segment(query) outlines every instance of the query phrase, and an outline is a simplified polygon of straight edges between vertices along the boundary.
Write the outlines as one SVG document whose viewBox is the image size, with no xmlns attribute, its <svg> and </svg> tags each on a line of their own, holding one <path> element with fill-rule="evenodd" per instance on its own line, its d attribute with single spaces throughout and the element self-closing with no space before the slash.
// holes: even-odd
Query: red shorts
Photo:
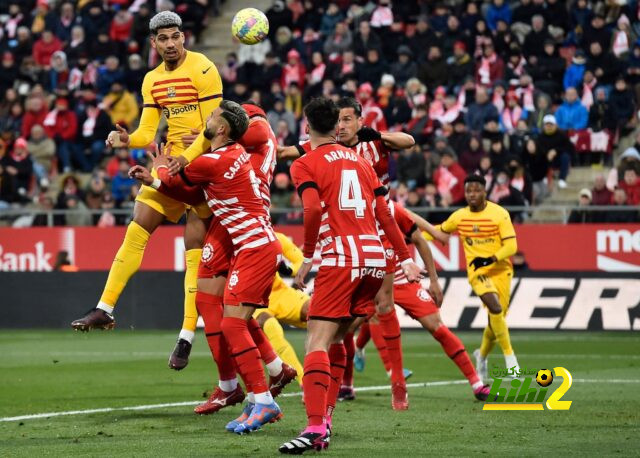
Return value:
<svg viewBox="0 0 640 458">
<path fill-rule="evenodd" d="M 246 249 L 239 252 L 231 261 L 224 294 L 224 304 L 233 306 L 244 304 L 262 308 L 268 306 L 268 300 L 278 267 L 282 259 L 282 249 L 280 241 L 276 240 L 267 244 L 256 248 Z"/>
<path fill-rule="evenodd" d="M 364 267 L 358 268 L 321 266 L 315 279 L 314 289 L 309 308 L 309 319 L 334 319 L 348 320 L 355 317 L 367 315 L 367 305 L 373 300 L 381 285 L 385 274 L 385 269 Z"/>
<path fill-rule="evenodd" d="M 408 313 L 414 320 L 437 312 L 440 310 L 427 291 L 421 287 L 419 283 L 408 283 L 406 284 L 394 285 L 394 302 Z"/>
<path fill-rule="evenodd" d="M 230 266 L 233 250 L 231 239 L 226 229 L 219 223 L 219 219 L 214 217 L 207 232 L 203 246 L 201 260 L 198 271 L 198 278 L 212 278 L 215 276 L 227 276 Z"/>
</svg>

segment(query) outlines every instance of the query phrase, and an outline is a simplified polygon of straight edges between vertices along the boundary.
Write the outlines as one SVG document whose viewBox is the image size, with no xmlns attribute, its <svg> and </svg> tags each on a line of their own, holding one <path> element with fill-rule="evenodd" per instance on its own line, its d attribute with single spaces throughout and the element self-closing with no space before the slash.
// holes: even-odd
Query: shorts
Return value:
<svg viewBox="0 0 640 458">
<path fill-rule="evenodd" d="M 202 252 L 197 278 L 212 278 L 216 276 L 227 276 L 233 254 L 233 247 L 230 236 L 218 218 L 213 218 L 205 237 Z"/>
<path fill-rule="evenodd" d="M 205 219 L 212 216 L 211 211 L 205 202 L 195 207 L 186 204 L 173 199 L 148 186 L 142 185 L 135 200 L 147 205 L 163 215 L 170 221 L 174 223 L 178 222 L 186 210 L 192 209 L 197 213 L 198 217 Z"/>
<path fill-rule="evenodd" d="M 347 267 L 335 267 L 321 266 L 315 279 L 314 290 L 309 309 L 309 319 L 351 320 L 355 317 L 367 316 L 367 306 L 375 297 L 382 284 L 385 273 L 385 269 L 364 267 L 355 268 Z"/>
<path fill-rule="evenodd" d="M 513 274 L 513 272 L 509 270 L 503 270 L 496 272 L 490 272 L 478 275 L 469 278 L 469 281 L 475 294 L 478 296 L 488 293 L 495 293 L 498 295 L 500 304 L 504 313 L 506 313 L 510 303 L 511 281 Z"/>
<path fill-rule="evenodd" d="M 310 296 L 304 292 L 293 288 L 287 285 L 272 290 L 269 298 L 268 308 L 256 310 L 253 316 L 255 318 L 262 313 L 268 312 L 272 315 L 279 321 L 288 325 L 300 328 L 307 328 L 307 323 L 301 319 L 302 306 L 310 300 Z"/>
<path fill-rule="evenodd" d="M 282 249 L 279 241 L 277 240 L 256 248 L 242 250 L 232 258 L 225 287 L 223 304 L 232 306 L 243 305 L 250 305 L 258 308 L 267 307 L 273 283 L 280 263 L 282 259 Z"/>
<path fill-rule="evenodd" d="M 205 219 L 212 216 L 211 210 L 205 201 L 194 207 L 173 199 L 148 186 L 142 185 L 136 199 L 136 200 L 149 206 L 166 217 L 170 221 L 176 223 L 188 209 L 193 209 L 200 218 Z M 171 153 L 172 156 L 179 156 L 185 149 L 182 147 L 177 147 L 174 143 Z M 157 179 L 157 173 L 154 168 L 152 175 Z"/>
<path fill-rule="evenodd" d="M 418 283 L 405 283 L 407 284 L 394 285 L 394 299 L 395 303 L 408 313 L 410 317 L 416 320 L 425 316 L 436 313 L 440 310 L 437 305 L 426 290 Z"/>
</svg>

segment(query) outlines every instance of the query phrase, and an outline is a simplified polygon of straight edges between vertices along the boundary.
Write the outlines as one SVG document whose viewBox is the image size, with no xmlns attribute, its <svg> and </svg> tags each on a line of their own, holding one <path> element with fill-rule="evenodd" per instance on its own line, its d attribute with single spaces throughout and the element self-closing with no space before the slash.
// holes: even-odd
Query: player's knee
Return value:
<svg viewBox="0 0 640 458">
<path fill-rule="evenodd" d="M 309 305 L 309 301 L 307 300 L 303 305 L 300 312 L 300 321 L 302 322 L 306 322 L 308 319 L 308 313 Z"/>
<path fill-rule="evenodd" d="M 491 304 L 487 304 L 487 308 L 488 307 L 490 313 L 495 315 L 503 313 L 502 312 L 502 308 L 500 304 L 498 303 L 493 303 Z"/>
<path fill-rule="evenodd" d="M 423 317 L 419 319 L 420 322 L 426 330 L 432 334 L 440 327 L 443 323 L 438 315 L 439 314 L 432 314 Z"/>
<path fill-rule="evenodd" d="M 264 324 L 271 318 L 273 318 L 273 314 L 272 316 L 269 312 L 262 312 L 264 313 L 260 313 L 256 318 L 256 322 L 257 321 L 261 328 L 264 328 Z"/>
</svg>

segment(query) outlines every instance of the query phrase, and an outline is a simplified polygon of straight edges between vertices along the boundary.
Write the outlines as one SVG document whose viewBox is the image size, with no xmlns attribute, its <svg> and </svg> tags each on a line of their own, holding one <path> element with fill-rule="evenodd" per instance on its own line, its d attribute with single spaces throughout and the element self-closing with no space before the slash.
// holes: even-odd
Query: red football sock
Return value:
<svg viewBox="0 0 640 458">
<path fill-rule="evenodd" d="M 356 342 L 356 348 L 361 349 L 365 348 L 371 337 L 370 329 L 370 325 L 368 321 L 365 321 L 360 327 Z"/>
<path fill-rule="evenodd" d="M 480 379 L 465 349 L 463 344 L 458 337 L 449 330 L 444 324 L 439 326 L 433 334 L 434 338 L 439 341 L 445 352 L 459 368 L 472 386 L 480 380 Z"/>
<path fill-rule="evenodd" d="M 346 356 L 346 352 L 344 344 L 341 343 L 337 344 L 332 344 L 329 348 L 328 354 L 330 362 L 331 380 L 327 394 L 327 405 L 326 416 L 331 417 L 335 407 L 341 383 L 345 370 Z"/>
<path fill-rule="evenodd" d="M 328 353 L 324 351 L 315 351 L 306 355 L 304 362 L 304 368 L 303 389 L 305 405 L 309 426 L 316 426 L 322 424 L 326 412 L 327 400 L 327 393 L 331 382 L 330 363 Z"/>
<path fill-rule="evenodd" d="M 401 340 L 400 325 L 394 308 L 392 311 L 382 315 L 378 315 L 381 329 L 386 343 L 388 356 L 390 361 L 392 373 L 391 374 L 391 383 L 404 382 Z"/>
<path fill-rule="evenodd" d="M 262 360 L 267 364 L 268 364 L 275 360 L 277 356 L 271 344 L 268 340 L 264 332 L 257 321 L 252 317 L 248 322 L 248 328 L 252 338 L 256 345 L 260 353 Z"/>
<path fill-rule="evenodd" d="M 349 386 L 353 386 L 353 360 L 355 353 L 354 337 L 353 333 L 347 333 L 344 338 L 344 346 L 346 353 L 345 365 L 344 374 L 342 380 L 342 385 Z"/>
<path fill-rule="evenodd" d="M 236 378 L 236 371 L 234 363 L 230 355 L 228 345 L 226 340 L 222 334 L 221 328 L 221 324 L 223 312 L 223 297 L 200 292 L 196 292 L 196 305 L 198 312 L 203 317 L 205 334 L 211 352 L 218 369 L 220 380 L 231 380 Z"/>
<path fill-rule="evenodd" d="M 377 349 L 385 369 L 388 373 L 391 369 L 391 365 L 388 354 L 387 349 L 386 342 L 383 335 L 382 330 L 379 323 L 369 323 L 370 335 Z"/>
<path fill-rule="evenodd" d="M 231 353 L 231 357 L 235 359 L 236 364 L 241 376 L 247 387 L 247 391 L 251 391 L 257 394 L 267 392 L 268 388 L 261 362 L 260 354 L 249 332 L 246 320 L 240 318 L 230 317 L 223 317 L 221 327 L 223 334 L 228 342 Z"/>
</svg>

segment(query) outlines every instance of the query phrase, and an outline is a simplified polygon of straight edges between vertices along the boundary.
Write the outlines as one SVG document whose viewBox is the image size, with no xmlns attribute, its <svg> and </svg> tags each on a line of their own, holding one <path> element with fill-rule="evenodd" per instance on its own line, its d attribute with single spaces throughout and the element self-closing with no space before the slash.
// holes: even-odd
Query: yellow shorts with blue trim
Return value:
<svg viewBox="0 0 640 458">
<path fill-rule="evenodd" d="M 257 309 L 252 316 L 256 318 L 262 313 L 268 312 L 281 322 L 299 328 L 307 328 L 307 323 L 301 319 L 302 306 L 310 300 L 310 296 L 302 291 L 293 288 L 287 285 L 271 291 L 269 298 L 269 306 L 265 309 Z"/>
</svg>

